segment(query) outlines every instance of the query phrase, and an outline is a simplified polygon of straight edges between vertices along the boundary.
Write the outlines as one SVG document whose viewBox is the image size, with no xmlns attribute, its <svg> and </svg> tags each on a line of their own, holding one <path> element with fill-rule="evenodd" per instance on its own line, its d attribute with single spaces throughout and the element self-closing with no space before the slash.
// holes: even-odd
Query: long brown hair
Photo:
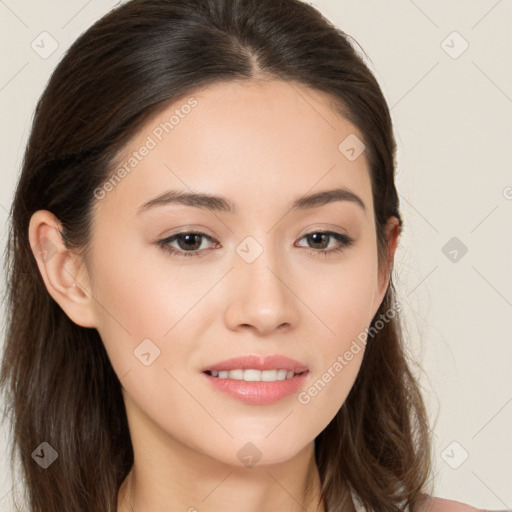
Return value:
<svg viewBox="0 0 512 512">
<path fill-rule="evenodd" d="M 31 214 L 40 209 L 50 210 L 60 221 L 65 245 L 87 260 L 94 192 L 109 177 L 115 157 L 147 119 L 178 98 L 215 82 L 271 77 L 299 83 L 331 95 L 334 108 L 360 130 L 366 147 L 365 154 L 370 169 L 377 235 L 379 263 L 384 261 L 387 247 L 384 226 L 391 215 L 401 219 L 394 180 L 396 147 L 388 105 L 375 78 L 355 48 L 354 41 L 307 3 L 297 0 L 131 0 L 108 13 L 77 39 L 55 70 L 38 103 L 10 215 L 10 229 L 6 257 L 7 297 L 7 330 L 0 379 L 6 402 L 5 417 L 10 417 L 12 428 L 11 467 L 19 456 L 31 512 L 115 512 L 118 490 L 133 464 L 133 454 L 120 382 L 112 367 L 98 332 L 74 324 L 49 294 L 42 279 L 27 235 Z M 419 386 L 412 374 L 397 312 L 376 328 L 378 319 L 395 307 L 396 295 L 392 279 L 383 301 L 370 326 L 371 335 L 358 376 L 342 408 L 315 441 L 315 456 L 322 484 L 322 495 L 328 512 L 340 511 L 349 505 L 351 489 L 370 512 L 397 512 L 417 503 L 431 474 L 430 430 Z M 46 469 L 35 463 L 32 452 L 45 441 L 58 452 L 58 460 Z"/>
</svg>

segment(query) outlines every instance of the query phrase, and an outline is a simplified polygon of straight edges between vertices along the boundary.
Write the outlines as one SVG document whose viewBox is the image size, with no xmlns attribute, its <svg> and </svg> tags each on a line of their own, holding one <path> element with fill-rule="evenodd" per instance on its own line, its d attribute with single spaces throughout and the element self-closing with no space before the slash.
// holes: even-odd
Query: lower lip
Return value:
<svg viewBox="0 0 512 512">
<path fill-rule="evenodd" d="M 256 405 L 263 405 L 275 403 L 293 394 L 298 392 L 304 383 L 309 371 L 288 379 L 270 382 L 252 381 L 252 382 L 228 378 L 224 379 L 218 378 L 205 373 L 202 374 L 214 388 L 240 400 L 244 402 Z"/>
</svg>

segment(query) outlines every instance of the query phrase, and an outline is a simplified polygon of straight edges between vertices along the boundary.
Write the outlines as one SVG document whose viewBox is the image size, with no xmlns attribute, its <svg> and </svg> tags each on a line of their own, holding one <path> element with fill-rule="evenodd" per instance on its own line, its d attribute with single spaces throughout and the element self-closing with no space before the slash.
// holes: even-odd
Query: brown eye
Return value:
<svg viewBox="0 0 512 512">
<path fill-rule="evenodd" d="M 322 254 L 325 256 L 340 252 L 354 243 L 354 239 L 345 234 L 329 231 L 317 231 L 306 234 L 302 239 L 306 239 L 311 248 L 316 249 L 310 252 L 314 254 Z M 331 239 L 338 240 L 338 246 L 330 249 L 327 248 Z"/>
<path fill-rule="evenodd" d="M 205 254 L 205 248 L 199 250 L 202 244 L 202 240 L 205 239 L 212 241 L 213 239 L 204 233 L 198 232 L 184 232 L 182 233 L 178 233 L 158 242 L 158 245 L 162 247 L 163 250 L 173 255 L 182 256 L 201 256 Z M 177 242 L 178 248 L 169 245 L 174 242 Z"/>
</svg>

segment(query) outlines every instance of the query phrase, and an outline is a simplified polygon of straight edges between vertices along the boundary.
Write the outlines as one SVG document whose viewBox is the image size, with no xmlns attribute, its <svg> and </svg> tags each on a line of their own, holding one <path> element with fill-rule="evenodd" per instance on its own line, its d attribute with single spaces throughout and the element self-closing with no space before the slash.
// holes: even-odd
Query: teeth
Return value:
<svg viewBox="0 0 512 512">
<path fill-rule="evenodd" d="M 251 382 L 255 382 L 259 381 L 270 382 L 288 379 L 294 377 L 294 372 L 285 369 L 265 370 L 262 371 L 254 369 L 234 369 L 229 371 L 212 371 L 210 372 L 212 376 L 224 379 L 227 378 L 238 380 L 243 380 Z"/>
<path fill-rule="evenodd" d="M 224 372 L 221 373 L 226 373 L 228 378 L 239 380 L 243 380 L 244 378 L 244 370 L 242 369 L 237 369 L 233 370 Z"/>
<path fill-rule="evenodd" d="M 281 370 L 277 370 L 277 380 L 284 380 L 287 378 L 293 377 L 294 373 L 293 371 L 288 371 L 284 369 L 279 369 Z"/>
</svg>

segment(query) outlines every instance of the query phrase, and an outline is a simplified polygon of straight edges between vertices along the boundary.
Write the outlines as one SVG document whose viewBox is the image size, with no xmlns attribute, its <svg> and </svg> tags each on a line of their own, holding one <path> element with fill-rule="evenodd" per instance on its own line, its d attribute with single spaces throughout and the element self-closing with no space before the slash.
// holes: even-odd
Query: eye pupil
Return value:
<svg viewBox="0 0 512 512">
<path fill-rule="evenodd" d="M 186 235 L 181 235 L 177 238 L 179 246 L 180 244 L 181 248 L 192 250 L 197 249 L 199 248 L 201 244 L 200 239 L 201 239 L 201 235 L 195 234 L 184 234 Z M 180 242 L 184 240 L 186 240 L 186 244 L 183 246 Z M 199 242 L 197 242 L 197 239 L 199 239 Z M 189 242 L 192 241 L 191 245 Z"/>
<path fill-rule="evenodd" d="M 313 242 L 314 243 L 321 244 L 325 242 L 325 239 L 323 238 L 327 238 L 330 235 L 323 233 L 315 233 L 308 235 L 311 241 L 312 238 Z"/>
</svg>

